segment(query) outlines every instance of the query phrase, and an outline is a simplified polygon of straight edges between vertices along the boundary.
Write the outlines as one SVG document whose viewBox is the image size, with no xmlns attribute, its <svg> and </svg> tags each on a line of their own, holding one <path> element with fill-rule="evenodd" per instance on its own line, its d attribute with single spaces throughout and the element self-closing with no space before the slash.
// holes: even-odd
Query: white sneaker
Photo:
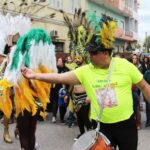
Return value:
<svg viewBox="0 0 150 150">
<path fill-rule="evenodd" d="M 56 121 L 56 117 L 53 116 L 52 118 L 52 122 L 55 123 Z"/>
<path fill-rule="evenodd" d="M 39 145 L 36 141 L 35 145 L 35 149 L 38 150 L 39 150 Z M 19 148 L 21 149 L 18 150 L 25 150 L 23 149 Z"/>
<path fill-rule="evenodd" d="M 39 150 L 39 145 L 36 141 L 35 145 L 35 149 L 38 150 Z"/>
</svg>

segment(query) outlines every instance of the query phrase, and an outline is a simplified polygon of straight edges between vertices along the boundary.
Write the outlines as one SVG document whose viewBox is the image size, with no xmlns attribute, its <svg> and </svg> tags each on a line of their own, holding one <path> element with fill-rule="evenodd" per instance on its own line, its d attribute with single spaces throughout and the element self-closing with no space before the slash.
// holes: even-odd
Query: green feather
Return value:
<svg viewBox="0 0 150 150">
<path fill-rule="evenodd" d="M 92 29 L 93 28 L 94 29 L 97 34 L 100 30 L 99 18 L 97 17 L 95 12 L 89 11 L 86 13 L 86 18 L 89 22 Z"/>
<path fill-rule="evenodd" d="M 11 65 L 10 70 L 16 69 L 18 68 L 18 64 L 20 60 L 19 56 L 20 56 L 21 53 L 23 56 L 23 64 L 29 67 L 30 65 L 30 59 L 29 52 L 31 45 L 31 41 L 33 41 L 34 39 L 35 43 L 33 44 L 38 45 L 41 40 L 44 43 L 42 44 L 48 43 L 50 45 L 52 42 L 51 38 L 49 36 L 44 30 L 39 28 L 40 29 L 33 29 L 31 30 L 25 35 L 20 38 L 17 43 L 15 52 L 14 53 L 12 60 L 12 64 Z"/>
<path fill-rule="evenodd" d="M 26 40 L 26 35 L 25 35 L 21 37 L 20 37 L 17 43 L 16 49 L 13 56 L 12 60 L 12 64 L 11 65 L 10 70 L 17 69 L 18 68 L 19 58 L 20 60 L 19 56 L 20 57 L 19 55 L 22 50 L 25 50 L 25 45 L 24 44 Z"/>
<path fill-rule="evenodd" d="M 44 44 L 47 43 L 50 45 L 52 42 L 52 41 L 49 36 L 44 30 L 39 28 L 40 29 L 36 28 L 38 29 L 33 29 L 29 32 L 28 32 L 27 36 L 29 41 L 34 40 L 35 40 L 35 44 L 38 44 L 42 39 L 42 41 Z"/>
</svg>

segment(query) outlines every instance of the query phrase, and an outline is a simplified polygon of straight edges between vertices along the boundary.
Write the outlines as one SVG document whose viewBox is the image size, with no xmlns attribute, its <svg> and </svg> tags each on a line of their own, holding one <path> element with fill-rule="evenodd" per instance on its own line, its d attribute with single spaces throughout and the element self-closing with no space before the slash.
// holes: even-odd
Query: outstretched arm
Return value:
<svg viewBox="0 0 150 150">
<path fill-rule="evenodd" d="M 137 85 L 137 87 L 141 90 L 144 95 L 146 100 L 150 103 L 150 86 L 143 78 Z"/>
<path fill-rule="evenodd" d="M 36 73 L 30 69 L 26 67 L 24 67 L 21 71 L 23 76 L 28 79 L 34 79 L 46 82 L 55 83 L 73 84 L 78 84 L 79 82 L 79 81 L 75 75 L 72 71 L 59 74 L 57 73 Z"/>
</svg>

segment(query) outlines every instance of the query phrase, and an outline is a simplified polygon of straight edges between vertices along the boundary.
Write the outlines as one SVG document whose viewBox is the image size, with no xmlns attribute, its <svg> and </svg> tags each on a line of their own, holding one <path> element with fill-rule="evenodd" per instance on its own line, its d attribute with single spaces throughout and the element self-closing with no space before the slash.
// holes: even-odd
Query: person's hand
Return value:
<svg viewBox="0 0 150 150">
<path fill-rule="evenodd" d="M 64 102 L 67 103 L 68 101 L 68 96 L 65 96 L 64 98 Z"/>
<path fill-rule="evenodd" d="M 86 97 L 85 102 L 86 106 L 87 105 L 91 102 L 90 101 L 89 97 Z"/>
<path fill-rule="evenodd" d="M 35 72 L 30 69 L 26 67 L 25 66 L 22 70 L 21 68 L 21 72 L 24 77 L 28 79 L 35 79 L 36 73 L 33 73 Z"/>
</svg>

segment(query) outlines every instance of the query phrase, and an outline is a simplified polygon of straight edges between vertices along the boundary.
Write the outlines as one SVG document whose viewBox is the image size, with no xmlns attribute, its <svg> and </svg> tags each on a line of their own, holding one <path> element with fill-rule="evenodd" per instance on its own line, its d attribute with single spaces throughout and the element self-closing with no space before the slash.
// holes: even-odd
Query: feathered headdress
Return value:
<svg viewBox="0 0 150 150">
<path fill-rule="evenodd" d="M 11 101 L 9 97 L 9 89 L 12 85 L 14 88 L 15 92 L 14 100 L 16 108 L 16 112 L 17 116 L 21 113 L 23 113 L 25 109 L 32 113 L 32 115 L 35 115 L 37 111 L 36 100 L 37 99 L 41 101 L 44 111 L 46 108 L 46 104 L 49 102 L 50 84 L 34 80 L 34 81 L 30 80 L 30 81 L 24 78 L 21 73 L 21 68 L 25 66 L 26 66 L 32 69 L 36 72 L 48 73 L 57 71 L 56 66 L 55 48 L 50 37 L 49 36 L 43 29 L 33 29 L 19 39 L 16 46 L 11 50 L 10 57 L 10 61 L 4 73 L 4 79 L 0 81 L 0 86 L 3 87 L 3 93 L 0 97 L 0 108 L 5 114 L 8 118 L 10 117 L 11 113 L 11 107 L 12 109 Z"/>
<path fill-rule="evenodd" d="M 95 32 L 92 37 L 90 41 L 86 46 L 86 50 L 89 51 L 99 51 L 112 50 L 113 48 L 113 44 L 115 40 L 114 35 L 117 28 L 117 24 L 115 20 L 112 20 L 114 19 L 108 16 L 104 15 L 103 14 L 101 18 L 96 16 L 96 14 L 92 12 L 87 12 L 87 19 L 89 20 L 90 24 L 91 27 L 93 28 Z"/>
<path fill-rule="evenodd" d="M 21 37 L 22 36 L 28 32 L 31 28 L 31 19 L 28 17 L 21 15 L 22 14 L 15 16 L 11 16 L 10 14 L 4 15 L 0 14 L 0 54 L 3 54 L 4 52 L 5 45 L 7 44 L 11 46 L 12 46 L 12 42 L 13 42 L 14 35 L 18 35 L 18 33 Z M 15 37 L 16 39 L 16 36 Z"/>
<path fill-rule="evenodd" d="M 82 12 L 82 11 L 80 8 L 79 10 L 75 9 L 75 13 L 73 19 L 70 19 L 65 12 L 61 11 L 63 14 L 64 21 L 67 26 L 69 30 L 68 32 L 68 36 L 72 45 L 71 46 L 71 52 L 73 56 L 74 57 L 78 55 L 82 56 L 83 57 L 85 62 L 88 62 L 88 54 L 85 50 L 85 47 L 86 45 L 90 40 L 92 36 L 92 32 L 89 29 L 89 24 L 86 18 L 86 12 Z"/>
<path fill-rule="evenodd" d="M 70 39 L 72 43 L 72 48 L 73 52 L 71 52 L 75 55 L 82 55 L 85 61 L 88 62 L 88 54 L 85 48 L 89 51 L 90 50 L 94 50 L 94 48 L 99 47 L 99 50 L 101 47 L 101 50 L 107 49 L 111 49 L 113 48 L 114 36 L 115 31 L 117 27 L 116 22 L 112 18 L 105 15 L 101 15 L 103 16 L 101 18 L 97 16 L 95 12 L 90 11 L 82 12 L 81 9 L 77 10 L 76 8 L 73 20 L 71 19 L 62 11 L 65 23 L 68 27 L 69 29 L 68 36 Z"/>
</svg>

